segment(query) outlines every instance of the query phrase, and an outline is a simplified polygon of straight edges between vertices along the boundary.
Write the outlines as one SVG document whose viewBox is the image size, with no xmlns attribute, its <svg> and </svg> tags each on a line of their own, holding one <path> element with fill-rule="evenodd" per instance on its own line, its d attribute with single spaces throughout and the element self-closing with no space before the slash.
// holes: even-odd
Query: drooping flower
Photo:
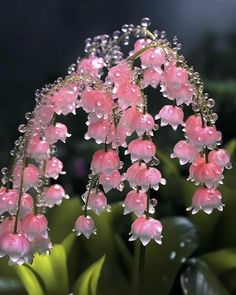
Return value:
<svg viewBox="0 0 236 295">
<path fill-rule="evenodd" d="M 48 238 L 48 230 L 47 232 L 48 227 L 48 223 L 46 218 L 43 214 L 39 214 L 35 215 L 33 214 L 29 214 L 23 218 L 21 224 L 21 230 L 27 237 L 30 242 L 32 240 L 39 236 L 41 236 L 44 238 Z"/>
<path fill-rule="evenodd" d="M 142 160 L 146 162 L 147 164 L 155 155 L 156 151 L 156 147 L 154 143 L 150 140 L 134 139 L 136 140 L 131 141 L 128 146 L 128 153 L 130 153 L 132 162 L 139 160 Z"/>
<path fill-rule="evenodd" d="M 100 191 L 92 190 L 89 195 L 88 198 L 88 209 L 90 209 L 96 213 L 98 215 L 99 215 L 106 209 L 107 205 L 107 199 L 104 193 Z"/>
<path fill-rule="evenodd" d="M 182 108 L 178 107 L 179 106 L 165 105 L 155 117 L 155 119 L 161 119 L 161 126 L 171 125 L 174 130 L 176 130 L 179 125 L 183 125 L 183 121 L 184 115 Z"/>
<path fill-rule="evenodd" d="M 186 141 L 182 140 L 178 142 L 177 142 L 175 146 L 174 147 L 172 155 L 171 153 L 171 158 L 179 158 L 179 161 L 181 165 L 183 165 L 189 162 L 194 162 L 199 156 L 199 154 L 194 145 Z"/>
<path fill-rule="evenodd" d="M 60 140 L 65 143 L 66 139 L 66 138 L 72 136 L 68 132 L 67 126 L 64 124 L 58 122 L 54 124 L 47 127 L 45 130 L 44 134 L 46 139 L 49 144 L 54 144 L 59 140 Z"/>
<path fill-rule="evenodd" d="M 84 216 L 82 215 L 80 216 L 79 216 L 75 223 L 74 231 L 76 231 L 78 236 L 82 234 L 83 234 L 88 240 L 91 235 L 92 234 L 96 234 L 96 230 L 94 221 L 93 221 L 92 217 L 88 216 Z"/>
<path fill-rule="evenodd" d="M 55 185 L 52 185 L 46 189 L 43 195 L 43 201 L 45 205 L 51 208 L 55 205 L 59 205 L 62 203 L 62 199 L 65 198 L 65 199 L 69 199 L 69 198 L 68 194 L 67 196 L 62 186 L 58 184 L 53 184 Z"/>
<path fill-rule="evenodd" d="M 120 160 L 117 152 L 114 150 L 108 149 L 110 150 L 105 151 L 102 149 L 97 151 L 96 151 L 93 156 L 91 163 L 91 170 L 95 173 L 105 172 L 105 173 L 109 174 L 118 169 L 120 165 Z"/>
<path fill-rule="evenodd" d="M 140 216 L 143 214 L 147 207 L 147 196 L 145 192 L 135 190 L 131 190 L 127 195 L 124 201 L 123 208 L 124 206 L 124 214 L 127 214 L 133 211 L 136 216 Z"/>
</svg>

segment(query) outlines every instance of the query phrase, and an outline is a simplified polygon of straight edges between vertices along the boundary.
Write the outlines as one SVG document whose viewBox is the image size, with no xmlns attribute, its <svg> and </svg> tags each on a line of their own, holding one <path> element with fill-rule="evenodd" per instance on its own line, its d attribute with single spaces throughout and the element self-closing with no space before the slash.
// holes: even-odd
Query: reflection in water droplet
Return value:
<svg viewBox="0 0 236 295">
<path fill-rule="evenodd" d="M 180 246 L 182 249 L 185 245 L 185 243 L 183 242 L 182 243 L 181 241 Z"/>
<path fill-rule="evenodd" d="M 170 259 L 173 260 L 176 256 L 176 252 L 174 251 L 173 250 L 170 254 Z"/>
<path fill-rule="evenodd" d="M 184 256 L 181 260 L 181 263 L 185 263 L 186 262 L 186 258 Z"/>
</svg>

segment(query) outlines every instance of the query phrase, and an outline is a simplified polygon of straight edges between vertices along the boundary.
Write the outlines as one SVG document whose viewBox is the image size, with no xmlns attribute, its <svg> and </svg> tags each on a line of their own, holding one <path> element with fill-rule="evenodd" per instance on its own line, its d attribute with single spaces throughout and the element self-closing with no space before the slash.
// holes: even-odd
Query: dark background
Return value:
<svg viewBox="0 0 236 295">
<path fill-rule="evenodd" d="M 236 77 L 236 0 L 208 0 L 204 1 L 184 0 L 173 1 L 175 0 L 157 1 L 152 0 L 126 1 L 83 1 L 75 0 L 65 1 L 48 0 L 34 1 L 30 0 L 12 1 L 0 0 L 0 34 L 1 38 L 0 57 L 0 93 L 1 97 L 0 120 L 0 145 L 1 149 L 0 156 L 1 167 L 6 165 L 9 159 L 9 151 L 18 135 L 17 127 L 20 123 L 24 123 L 24 114 L 33 109 L 35 90 L 65 74 L 68 66 L 75 61 L 78 56 L 83 56 L 83 48 L 85 38 L 114 31 L 126 23 L 138 24 L 143 16 L 151 17 L 153 29 L 166 30 L 169 37 L 178 36 L 180 41 L 183 45 L 183 51 L 190 64 L 193 64 L 205 79 L 207 88 L 216 101 L 219 115 L 218 128 L 224 132 L 224 142 L 235 136 L 234 127 L 235 123 L 236 97 L 235 81 Z M 78 153 L 73 147 L 81 141 L 83 135 L 79 131 L 83 123 L 81 118 L 70 119 L 70 128 L 76 130 L 76 134 L 69 142 L 68 149 L 61 150 L 62 157 L 68 156 L 68 150 L 73 157 L 69 157 L 69 162 L 72 161 L 72 174 L 75 169 L 79 178 L 84 178 L 87 173 L 88 164 L 84 162 L 83 155 Z"/>
</svg>

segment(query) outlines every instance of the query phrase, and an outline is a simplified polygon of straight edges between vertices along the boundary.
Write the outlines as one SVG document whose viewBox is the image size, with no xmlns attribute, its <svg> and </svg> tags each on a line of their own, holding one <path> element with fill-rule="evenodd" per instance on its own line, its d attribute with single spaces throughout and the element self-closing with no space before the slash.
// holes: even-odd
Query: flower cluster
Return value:
<svg viewBox="0 0 236 295">
<path fill-rule="evenodd" d="M 181 46 L 175 37 L 172 45 L 166 38 L 165 32 L 149 31 L 150 20 L 145 17 L 138 26 L 130 25 L 123 25 L 120 31 L 115 31 L 112 36 L 104 35 L 86 39 L 85 51 L 87 55 L 70 66 L 66 78 L 62 78 L 36 92 L 36 106 L 32 113 L 26 113 L 27 124 L 19 125 L 19 130 L 22 134 L 16 142 L 11 154 L 13 158 L 12 164 L 7 168 L 2 169 L 2 186 L 0 190 L 0 214 L 2 218 L 0 225 L 0 257 L 8 255 L 10 264 L 31 262 L 35 252 L 44 253 L 53 246 L 48 236 L 48 224 L 45 214 L 46 209 L 61 204 L 63 198 L 69 198 L 60 184 L 51 184 L 50 179 L 57 180 L 60 174 L 64 174 L 62 161 L 56 156 L 56 143 L 60 141 L 65 142 L 70 135 L 65 125 L 57 121 L 58 115 L 76 114 L 76 109 L 81 107 L 87 114 L 87 130 L 84 136 L 86 140 L 92 139 L 101 146 L 92 156 L 91 169 L 87 190 L 82 197 L 84 213 L 75 220 L 74 231 L 79 235 L 83 234 L 87 238 L 96 233 L 96 225 L 89 211 L 99 214 L 110 210 L 106 194 L 113 189 L 123 190 L 126 181 L 131 189 L 123 200 L 124 214 L 134 213 L 137 218 L 131 226 L 130 242 L 139 238 L 143 245 L 147 245 L 152 239 L 161 245 L 162 229 L 161 222 L 153 217 L 157 202 L 156 198 L 150 199 L 151 190 L 158 191 L 160 184 L 165 185 L 166 181 L 157 167 L 158 163 L 158 149 L 153 138 L 156 130 L 160 127 L 169 125 L 175 130 L 182 127 L 186 137 L 175 145 L 171 158 L 178 158 L 181 165 L 190 163 L 189 178 L 197 185 L 201 184 L 193 196 L 193 205 L 186 209 L 196 213 L 201 210 L 209 214 L 215 208 L 222 211 L 221 194 L 217 188 L 222 182 L 224 168 L 230 168 L 230 157 L 226 150 L 219 148 L 221 133 L 216 129 L 215 122 L 218 116 L 211 111 L 215 101 L 204 92 L 204 85 L 199 76 L 178 52 Z M 148 109 L 147 87 L 158 88 L 167 100 L 166 105 L 151 114 Z M 127 58 L 125 58 L 120 45 L 128 45 L 131 35 L 137 39 Z M 123 149 L 124 155 L 130 155 L 130 164 L 125 173 L 120 172 L 123 166 L 119 156 Z M 190 105 L 194 113 L 186 118 L 183 111 Z"/>
</svg>

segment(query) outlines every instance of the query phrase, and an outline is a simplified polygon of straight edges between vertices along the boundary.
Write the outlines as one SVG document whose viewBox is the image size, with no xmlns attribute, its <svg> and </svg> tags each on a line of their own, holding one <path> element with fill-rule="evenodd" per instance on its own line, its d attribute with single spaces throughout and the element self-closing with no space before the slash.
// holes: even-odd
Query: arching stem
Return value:
<svg viewBox="0 0 236 295">
<path fill-rule="evenodd" d="M 97 182 L 99 178 L 99 174 L 96 174 L 96 176 L 95 174 L 91 180 L 89 187 L 88 194 L 86 198 L 85 206 L 84 215 L 86 218 L 87 214 L 87 210 L 89 198 L 91 191 L 96 185 Z"/>
</svg>

